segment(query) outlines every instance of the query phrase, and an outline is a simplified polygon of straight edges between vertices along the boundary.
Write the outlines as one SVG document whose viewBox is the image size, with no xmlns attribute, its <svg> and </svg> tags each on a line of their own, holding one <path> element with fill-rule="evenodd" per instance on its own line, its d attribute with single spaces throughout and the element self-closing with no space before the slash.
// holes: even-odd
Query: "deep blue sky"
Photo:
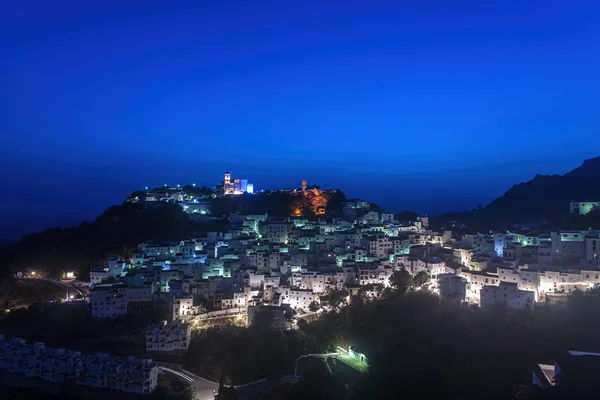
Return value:
<svg viewBox="0 0 600 400">
<path fill-rule="evenodd" d="M 214 185 L 228 168 L 234 176 L 247 178 L 259 188 L 299 186 L 301 178 L 325 187 L 340 187 L 350 196 L 370 199 L 394 211 L 408 209 L 431 213 L 471 208 L 499 196 L 513 184 L 532 178 L 537 173 L 563 173 L 579 165 L 583 159 L 600 155 L 600 1 L 557 0 L 420 1 L 205 1 L 53 1 L 3 0 L 0 6 L 0 202 L 3 214 L 41 216 L 62 219 L 91 218 L 133 190 L 148 185 L 195 183 Z"/>
</svg>

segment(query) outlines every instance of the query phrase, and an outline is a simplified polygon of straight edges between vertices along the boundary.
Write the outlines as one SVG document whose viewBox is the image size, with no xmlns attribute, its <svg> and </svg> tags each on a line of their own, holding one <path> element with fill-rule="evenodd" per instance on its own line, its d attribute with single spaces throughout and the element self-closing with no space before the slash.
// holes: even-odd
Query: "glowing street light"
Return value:
<svg viewBox="0 0 600 400">
<path fill-rule="evenodd" d="M 178 184 L 177 187 L 178 188 L 181 186 Z"/>
<path fill-rule="evenodd" d="M 196 186 L 194 182 L 192 185 L 194 188 Z"/>
<path fill-rule="evenodd" d="M 148 190 L 148 186 L 147 187 L 146 185 L 145 190 Z"/>
</svg>

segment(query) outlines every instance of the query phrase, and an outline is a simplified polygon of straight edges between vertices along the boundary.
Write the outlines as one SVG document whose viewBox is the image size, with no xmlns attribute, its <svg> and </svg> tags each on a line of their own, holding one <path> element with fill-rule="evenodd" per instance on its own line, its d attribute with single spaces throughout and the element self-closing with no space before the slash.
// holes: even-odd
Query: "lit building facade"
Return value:
<svg viewBox="0 0 600 400">
<path fill-rule="evenodd" d="M 146 349 L 149 351 L 184 351 L 188 349 L 191 339 L 191 325 L 178 319 L 170 323 L 166 321 L 161 321 L 161 323 L 149 326 L 146 332 Z"/>
<path fill-rule="evenodd" d="M 0 334 L 0 368 L 10 372 L 22 374 L 29 378 L 37 378 L 53 383 L 88 386 L 98 388 L 140 394 L 150 394 L 156 389 L 158 382 L 159 367 L 149 359 L 138 359 L 134 357 L 129 357 L 125 359 L 116 359 L 107 354 L 99 353 L 92 355 L 84 355 L 80 352 L 61 349 L 48 348 L 42 343 L 29 344 L 26 340 L 17 338 L 7 339 Z"/>
<path fill-rule="evenodd" d="M 570 211 L 571 215 L 584 215 L 588 214 L 592 210 L 600 208 L 600 202 L 596 201 L 589 202 L 585 201 L 583 202 L 570 202 Z"/>
<path fill-rule="evenodd" d="M 224 177 L 223 186 L 225 195 L 237 195 L 245 193 L 254 193 L 254 187 L 250 182 L 249 184 L 247 179 L 242 179 L 238 178 L 231 180 L 231 174 L 226 170 Z"/>
</svg>

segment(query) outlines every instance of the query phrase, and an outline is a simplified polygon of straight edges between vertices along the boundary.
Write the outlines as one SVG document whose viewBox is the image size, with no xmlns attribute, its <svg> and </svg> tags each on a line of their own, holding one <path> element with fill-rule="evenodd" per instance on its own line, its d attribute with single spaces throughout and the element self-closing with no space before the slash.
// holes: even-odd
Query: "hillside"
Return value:
<svg viewBox="0 0 600 400">
<path fill-rule="evenodd" d="M 458 213 L 451 213 L 434 218 L 434 223 L 441 224 L 454 220 L 458 220 L 475 228 L 484 228 L 507 227 L 517 223 L 528 223 L 546 220 L 553 224 L 558 223 L 569 215 L 569 206 L 571 201 L 597 201 L 600 197 L 600 156 L 592 159 L 585 160 L 581 166 L 563 175 L 536 175 L 532 180 L 515 185 L 502 196 L 494 200 L 484 208 Z"/>
<path fill-rule="evenodd" d="M 219 217 L 213 220 L 191 221 L 178 204 L 164 203 L 159 207 L 146 208 L 141 204 L 127 202 L 110 207 L 92 223 L 85 222 L 71 228 L 55 228 L 27 235 L 3 249 L 4 256 L 0 261 L 0 272 L 8 273 L 11 267 L 20 267 L 29 266 L 41 271 L 46 271 L 56 276 L 62 272 L 73 271 L 83 278 L 87 276 L 90 267 L 96 265 L 110 255 L 125 256 L 140 243 L 151 240 L 172 241 L 205 236 L 208 231 L 223 231 L 227 229 L 228 220 L 219 218 L 233 212 L 242 212 L 252 214 L 268 214 L 275 217 L 300 216 L 314 216 L 339 210 L 345 197 L 341 191 L 322 191 L 314 188 L 305 192 L 271 192 L 258 195 L 246 195 L 219 197 L 212 199 L 213 215 Z"/>
<path fill-rule="evenodd" d="M 186 238 L 205 235 L 209 231 L 221 231 L 225 229 L 227 222 L 218 220 L 203 223 L 191 221 L 177 204 L 165 204 L 160 207 L 145 209 L 139 205 L 126 203 L 122 205 L 109 207 L 104 213 L 91 223 L 84 222 L 73 228 L 55 228 L 24 236 L 20 241 L 12 244 L 5 249 L 0 264 L 1 272 L 8 273 L 13 266 L 30 266 L 42 271 L 47 271 L 55 275 L 65 271 L 74 271 L 82 277 L 86 276 L 90 267 L 96 265 L 108 256 L 115 255 L 125 255 L 140 242 L 152 240 L 180 240 Z"/>
<path fill-rule="evenodd" d="M 342 202 L 345 200 L 345 195 L 339 190 L 323 191 L 315 188 L 304 191 L 275 191 L 252 195 L 245 195 L 218 197 L 212 200 L 212 214 L 216 216 L 228 215 L 230 213 L 239 212 L 249 214 L 260 214 L 269 213 L 270 216 L 277 217 L 302 216 L 308 217 L 312 216 L 341 211 Z"/>
</svg>

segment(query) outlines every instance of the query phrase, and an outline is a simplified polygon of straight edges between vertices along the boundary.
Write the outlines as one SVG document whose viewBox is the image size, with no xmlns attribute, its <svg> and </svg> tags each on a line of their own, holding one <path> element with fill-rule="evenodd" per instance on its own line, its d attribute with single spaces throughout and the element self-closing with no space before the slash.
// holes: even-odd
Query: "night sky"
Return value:
<svg viewBox="0 0 600 400">
<path fill-rule="evenodd" d="M 429 213 L 468 209 L 499 196 L 514 184 L 532 178 L 536 174 L 563 173 L 600 154 L 600 1 L 561 0 L 419 1 L 204 1 L 51 1 L 5 0 L 0 3 L 0 215 L 39 217 L 72 220 L 92 218 L 139 187 L 190 183 L 215 185 L 229 168 L 233 177 L 247 178 L 258 189 L 299 186 L 302 178 L 325 187 L 341 188 L 350 197 L 366 198 L 396 212 L 406 209 Z"/>
</svg>

